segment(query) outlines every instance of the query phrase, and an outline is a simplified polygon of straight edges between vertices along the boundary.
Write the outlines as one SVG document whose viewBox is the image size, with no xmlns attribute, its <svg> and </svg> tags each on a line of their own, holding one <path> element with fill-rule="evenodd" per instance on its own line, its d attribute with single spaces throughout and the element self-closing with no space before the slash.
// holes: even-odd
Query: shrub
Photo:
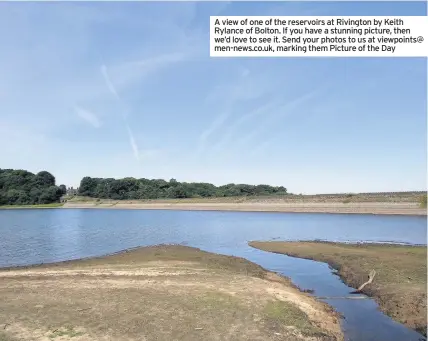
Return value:
<svg viewBox="0 0 428 341">
<path fill-rule="evenodd" d="M 427 194 L 423 195 L 420 199 L 420 207 L 423 208 L 427 208 Z"/>
</svg>

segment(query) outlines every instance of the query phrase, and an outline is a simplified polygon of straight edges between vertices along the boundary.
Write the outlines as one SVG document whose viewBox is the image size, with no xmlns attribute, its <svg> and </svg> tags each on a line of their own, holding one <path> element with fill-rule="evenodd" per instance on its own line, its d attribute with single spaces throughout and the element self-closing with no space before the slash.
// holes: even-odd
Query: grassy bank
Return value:
<svg viewBox="0 0 428 341">
<path fill-rule="evenodd" d="M 288 340 L 292 341 L 305 340 L 343 340 L 338 317 L 329 307 L 297 289 L 286 279 L 266 271 L 259 266 L 244 259 L 219 255 L 184 246 L 155 246 L 137 249 L 104 257 L 36 266 L 4 269 L 0 270 L 0 320 L 6 325 L 0 336 L 0 340 L 65 340 L 72 339 L 76 341 L 101 340 L 179 340 L 188 341 L 211 340 Z"/>
<path fill-rule="evenodd" d="M 62 207 L 63 205 L 63 203 L 52 203 L 50 204 L 46 204 L 28 205 L 5 205 L 1 206 L 0 204 L 0 209 L 25 209 L 32 208 L 30 209 L 45 208 L 55 208 Z"/>
<path fill-rule="evenodd" d="M 381 310 L 399 322 L 426 335 L 427 317 L 427 248 L 423 246 L 414 246 L 367 244 L 360 244 L 356 245 L 324 242 L 287 242 L 274 241 L 270 242 L 251 242 L 250 246 L 266 251 L 284 254 L 291 256 L 325 262 L 337 270 L 344 282 L 353 288 L 357 288 L 367 280 L 369 272 L 373 269 L 377 272 L 373 282 L 363 289 L 364 293 L 375 298 L 380 306 Z"/>
<path fill-rule="evenodd" d="M 336 203 L 344 204 L 355 203 L 413 203 L 422 206 L 422 201 L 426 199 L 426 193 L 422 192 L 392 192 L 390 193 L 355 193 L 304 195 L 289 194 L 285 195 L 255 196 L 219 197 L 170 199 L 151 199 L 119 200 L 96 198 L 81 196 L 74 196 L 67 198 L 68 202 L 81 203 L 115 204 L 120 203 L 124 204 L 141 203 L 165 203 L 169 204 L 180 203 L 270 203 Z"/>
</svg>

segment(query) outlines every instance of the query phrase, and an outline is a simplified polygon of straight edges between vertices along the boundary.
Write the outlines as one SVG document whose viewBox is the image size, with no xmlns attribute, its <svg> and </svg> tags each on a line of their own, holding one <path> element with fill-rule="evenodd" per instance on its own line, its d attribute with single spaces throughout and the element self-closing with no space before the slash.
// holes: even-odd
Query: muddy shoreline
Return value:
<svg viewBox="0 0 428 341">
<path fill-rule="evenodd" d="M 369 272 L 374 269 L 377 273 L 372 283 L 363 288 L 362 293 L 374 298 L 382 311 L 392 318 L 425 336 L 427 332 L 427 295 L 426 291 L 427 281 L 427 246 L 396 245 L 386 244 L 348 244 L 322 241 L 300 242 L 268 241 L 255 241 L 248 244 L 253 247 L 261 250 L 285 255 L 328 263 L 337 273 L 346 285 L 356 289 L 363 283 L 367 281 Z"/>
<path fill-rule="evenodd" d="M 210 340 L 243 340 L 276 341 L 284 338 L 294 341 L 343 341 L 343 334 L 340 327 L 340 317 L 326 304 L 299 290 L 286 278 L 271 272 L 243 258 L 221 255 L 186 246 L 174 245 L 158 245 L 122 251 L 111 255 L 56 263 L 0 269 L 0 319 L 6 324 L 0 334 L 1 341 L 56 339 L 80 341 L 111 340 L 125 341 L 150 340 L 154 339 L 165 341 L 176 339 L 189 341 Z"/>
<path fill-rule="evenodd" d="M 115 202 L 111 203 L 83 202 L 67 202 L 61 208 L 85 208 L 108 209 L 125 209 L 148 210 L 176 210 L 199 211 L 225 211 L 258 212 L 297 213 L 318 213 L 341 214 L 363 214 L 386 215 L 402 215 L 427 216 L 427 210 L 419 207 L 417 203 L 319 203 L 315 202 L 295 203 L 271 202 L 265 203 L 168 203 L 137 203 L 127 203 Z"/>
</svg>

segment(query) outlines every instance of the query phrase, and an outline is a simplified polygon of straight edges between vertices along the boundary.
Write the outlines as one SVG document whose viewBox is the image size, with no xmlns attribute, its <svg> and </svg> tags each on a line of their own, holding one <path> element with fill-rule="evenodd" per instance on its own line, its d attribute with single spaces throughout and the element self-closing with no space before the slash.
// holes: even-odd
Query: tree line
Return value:
<svg viewBox="0 0 428 341">
<path fill-rule="evenodd" d="M 21 205 L 46 204 L 60 202 L 61 197 L 65 195 L 79 195 L 95 198 L 119 200 L 130 199 L 192 198 L 223 197 L 278 195 L 288 195 L 286 188 L 282 186 L 235 184 L 229 184 L 221 186 L 216 186 L 210 183 L 195 183 L 179 182 L 174 179 L 168 181 L 160 179 L 137 179 L 128 177 L 122 179 L 85 177 L 81 180 L 80 187 L 76 189 L 62 185 L 56 186 L 55 176 L 45 170 L 35 174 L 25 170 L 0 169 L 0 205 Z"/>
<path fill-rule="evenodd" d="M 36 174 L 24 170 L 4 169 L 0 169 L 0 205 L 20 205 L 43 204 L 55 203 L 60 201 L 61 196 L 65 194 L 66 190 L 66 185 L 55 186 L 55 177 L 50 173 L 46 171 L 42 171 Z"/>
<path fill-rule="evenodd" d="M 168 181 L 160 179 L 145 179 L 125 178 L 121 179 L 84 177 L 81 181 L 78 191 L 79 195 L 96 198 L 120 200 L 129 199 L 150 199 L 173 198 L 196 198 L 219 197 L 253 196 L 276 195 L 287 195 L 287 189 L 282 186 L 237 184 L 229 184 L 221 186 L 216 186 L 210 183 L 195 183 L 179 182 L 174 179 Z"/>
</svg>

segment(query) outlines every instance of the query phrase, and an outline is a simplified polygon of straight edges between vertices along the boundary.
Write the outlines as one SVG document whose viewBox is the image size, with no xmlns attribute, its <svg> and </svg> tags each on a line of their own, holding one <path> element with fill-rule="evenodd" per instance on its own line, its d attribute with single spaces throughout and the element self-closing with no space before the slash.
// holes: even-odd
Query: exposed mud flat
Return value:
<svg viewBox="0 0 428 341">
<path fill-rule="evenodd" d="M 162 202 L 119 202 L 98 202 L 94 201 L 90 202 L 68 202 L 63 205 L 63 208 L 88 208 L 111 209 L 129 209 L 152 210 L 183 210 L 206 211 L 233 211 L 256 212 L 272 212 L 295 213 L 326 213 L 349 214 L 368 214 L 391 215 L 406 215 L 427 216 L 427 210 L 420 207 L 418 203 L 410 202 L 357 202 L 353 203 L 329 202 L 315 202 L 297 201 L 293 202 L 275 201 L 261 201 L 227 202 L 188 202 L 184 201 Z"/>
</svg>

